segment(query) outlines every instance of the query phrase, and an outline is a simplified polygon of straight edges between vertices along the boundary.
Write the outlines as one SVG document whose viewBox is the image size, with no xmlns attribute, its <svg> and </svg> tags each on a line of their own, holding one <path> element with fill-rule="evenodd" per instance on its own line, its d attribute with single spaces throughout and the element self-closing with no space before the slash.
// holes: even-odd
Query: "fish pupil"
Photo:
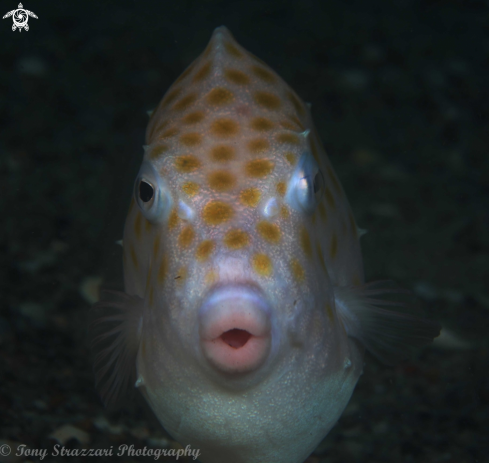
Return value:
<svg viewBox="0 0 489 463">
<path fill-rule="evenodd" d="M 142 180 L 139 185 L 139 194 L 140 198 L 144 203 L 149 202 L 152 198 L 154 194 L 154 190 L 152 186 L 148 183 L 146 181 Z"/>
</svg>

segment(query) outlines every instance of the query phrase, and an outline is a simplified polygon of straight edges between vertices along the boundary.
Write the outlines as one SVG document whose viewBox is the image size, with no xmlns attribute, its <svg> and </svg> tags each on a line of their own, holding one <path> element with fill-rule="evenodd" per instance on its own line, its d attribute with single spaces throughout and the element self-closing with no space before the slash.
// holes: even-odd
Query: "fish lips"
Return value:
<svg viewBox="0 0 489 463">
<path fill-rule="evenodd" d="M 226 374 L 239 374 L 248 373 L 258 370 L 264 363 L 270 355 L 272 340 L 271 308 L 261 291 L 251 285 L 233 285 L 221 286 L 213 289 L 204 300 L 199 310 L 199 331 L 201 348 L 205 358 L 214 369 Z"/>
</svg>

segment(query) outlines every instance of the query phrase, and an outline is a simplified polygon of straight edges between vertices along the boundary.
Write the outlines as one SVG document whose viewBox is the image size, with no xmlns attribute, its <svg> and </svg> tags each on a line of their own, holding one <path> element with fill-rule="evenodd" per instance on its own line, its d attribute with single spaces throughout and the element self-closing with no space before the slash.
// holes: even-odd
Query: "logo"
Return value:
<svg viewBox="0 0 489 463">
<path fill-rule="evenodd" d="M 29 16 L 38 19 L 38 17 L 32 12 L 23 8 L 23 6 L 20 2 L 17 9 L 11 11 L 4 15 L 2 19 L 9 18 L 7 17 L 13 16 L 13 24 L 12 29 L 14 32 L 17 28 L 20 33 L 23 28 L 27 31 L 29 30 L 28 21 Z"/>
</svg>

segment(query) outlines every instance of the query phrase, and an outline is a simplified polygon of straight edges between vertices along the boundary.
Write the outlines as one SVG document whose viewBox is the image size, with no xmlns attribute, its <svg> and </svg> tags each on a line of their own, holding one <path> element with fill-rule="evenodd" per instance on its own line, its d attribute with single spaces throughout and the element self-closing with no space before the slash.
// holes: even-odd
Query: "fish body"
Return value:
<svg viewBox="0 0 489 463">
<path fill-rule="evenodd" d="M 149 118 L 143 162 L 136 179 L 123 239 L 125 291 L 97 304 L 96 313 L 114 309 L 119 314 L 99 316 L 94 324 L 97 380 L 105 401 L 116 401 L 134 380 L 163 426 L 177 441 L 200 450 L 203 463 L 253 463 L 264 462 L 299 463 L 305 460 L 338 419 L 347 404 L 362 371 L 365 346 L 387 363 L 404 356 L 412 346 L 424 345 L 436 335 L 437 325 L 413 316 L 378 297 L 393 291 L 381 284 L 365 285 L 358 230 L 350 206 L 323 148 L 307 106 L 283 80 L 263 62 L 240 46 L 225 27 L 216 28 L 206 49 L 175 82 Z"/>
</svg>

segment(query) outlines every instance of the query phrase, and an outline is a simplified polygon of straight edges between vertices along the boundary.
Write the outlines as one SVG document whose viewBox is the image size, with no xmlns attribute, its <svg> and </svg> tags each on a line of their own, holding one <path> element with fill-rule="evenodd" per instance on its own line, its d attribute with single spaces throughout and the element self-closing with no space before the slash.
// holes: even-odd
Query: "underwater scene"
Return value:
<svg viewBox="0 0 489 463">
<path fill-rule="evenodd" d="M 276 2 L 183 1 L 178 3 L 125 1 L 4 3 L 0 28 L 0 170 L 4 219 L 0 229 L 2 302 L 0 306 L 0 462 L 144 461 L 220 463 L 489 462 L 489 289 L 489 92 L 486 81 L 489 74 L 489 2 L 477 1 Z"/>
</svg>

